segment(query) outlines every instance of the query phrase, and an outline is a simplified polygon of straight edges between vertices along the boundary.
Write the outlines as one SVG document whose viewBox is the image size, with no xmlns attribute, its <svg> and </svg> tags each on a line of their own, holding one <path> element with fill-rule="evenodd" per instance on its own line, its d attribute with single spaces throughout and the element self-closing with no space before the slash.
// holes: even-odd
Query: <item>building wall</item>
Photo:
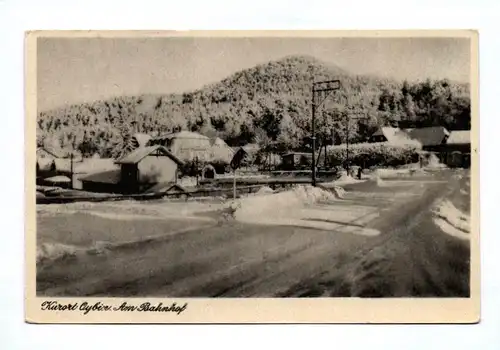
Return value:
<svg viewBox="0 0 500 350">
<path fill-rule="evenodd" d="M 310 155 L 304 154 L 300 154 L 292 153 L 294 154 L 289 154 L 282 157 L 282 161 L 283 161 L 282 165 L 284 170 L 295 170 L 298 168 L 302 168 L 310 166 L 310 165 L 312 161 L 312 154 Z"/>
<path fill-rule="evenodd" d="M 78 174 L 74 174 L 72 177 L 72 183 L 73 189 L 83 189 L 83 184 L 80 178 L 81 177 L 86 176 L 84 175 Z"/>
<path fill-rule="evenodd" d="M 385 142 L 388 140 L 384 137 L 386 136 L 381 135 L 378 135 L 370 137 L 369 142 L 374 143 L 381 142 Z"/>
<path fill-rule="evenodd" d="M 295 158 L 293 154 L 289 154 L 282 157 L 283 163 L 283 168 L 287 170 L 291 170 L 294 168 L 295 164 Z"/>
<path fill-rule="evenodd" d="M 171 151 L 175 153 L 176 152 L 182 149 L 187 149 L 191 148 L 196 149 L 206 149 L 211 147 L 209 139 L 201 138 L 176 138 L 172 140 Z"/>
<path fill-rule="evenodd" d="M 105 193 L 121 193 L 122 191 L 119 185 L 104 183 L 95 182 L 87 181 L 83 180 L 82 182 L 81 180 L 81 189 L 84 191 L 92 192 Z"/>
<path fill-rule="evenodd" d="M 451 167 L 462 167 L 463 165 L 463 155 L 461 152 L 457 151 L 454 151 L 447 154 L 446 161 L 447 165 Z"/>
<path fill-rule="evenodd" d="M 466 144 L 462 145 L 447 145 L 443 152 L 445 155 L 445 162 L 448 166 L 453 167 L 458 167 L 469 168 L 471 163 L 471 148 L 470 144 Z"/>
<path fill-rule="evenodd" d="M 422 149 L 425 151 L 431 152 L 435 152 L 437 153 L 445 151 L 446 147 L 445 145 L 434 145 L 430 146 L 422 146 Z"/>
<path fill-rule="evenodd" d="M 122 164 L 121 168 L 120 177 L 120 185 L 125 192 L 136 193 L 138 190 L 138 169 L 136 164 Z"/>
<path fill-rule="evenodd" d="M 139 181 L 142 183 L 174 182 L 176 181 L 177 175 L 177 171 L 178 165 L 171 158 L 164 156 L 157 157 L 155 156 L 147 156 L 138 164 L 139 172 Z"/>
<path fill-rule="evenodd" d="M 201 138 L 183 138 L 174 138 L 171 143 L 170 148 L 169 146 L 170 151 L 178 157 L 184 160 L 192 160 L 196 158 L 200 160 L 210 160 L 210 156 L 211 146 L 209 139 Z"/>
<path fill-rule="evenodd" d="M 187 148 L 178 148 L 174 151 L 171 152 L 176 155 L 176 156 L 185 161 L 192 161 L 196 159 L 196 157 L 199 161 L 203 162 L 207 161 L 207 162 L 211 160 L 211 152 L 210 148 L 206 147 L 206 148 L 192 148 L 185 147 Z"/>
<path fill-rule="evenodd" d="M 163 140 L 159 139 L 150 141 L 150 144 L 159 144 L 164 146 L 170 150 L 174 154 L 181 159 L 187 161 L 192 161 L 197 158 L 201 161 L 205 162 L 222 161 L 229 163 L 234 155 L 234 151 L 224 141 L 220 140 L 214 144 L 211 143 L 210 139 L 204 138 L 195 138 L 178 137 L 176 138 Z"/>
</svg>

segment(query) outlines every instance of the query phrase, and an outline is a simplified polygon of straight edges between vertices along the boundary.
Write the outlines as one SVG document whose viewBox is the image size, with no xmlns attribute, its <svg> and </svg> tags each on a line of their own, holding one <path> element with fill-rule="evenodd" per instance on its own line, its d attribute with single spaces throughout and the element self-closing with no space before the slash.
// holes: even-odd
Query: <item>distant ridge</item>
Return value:
<svg viewBox="0 0 500 350">
<path fill-rule="evenodd" d="M 286 57 L 236 72 L 218 82 L 206 85 L 193 91 L 176 94 L 152 94 L 114 97 L 106 100 L 67 106 L 39 113 L 37 121 L 37 135 L 38 143 L 65 150 L 81 149 L 82 153 L 98 153 L 103 157 L 110 156 L 126 143 L 124 139 L 137 132 L 152 135 L 181 130 L 197 131 L 210 137 L 218 136 L 232 146 L 255 142 L 265 145 L 272 143 L 283 149 L 294 149 L 304 145 L 304 139 L 310 135 L 311 100 L 311 85 L 313 81 L 340 79 L 343 86 L 324 105 L 318 116 L 318 132 L 334 142 L 341 142 L 345 137 L 345 127 L 339 118 L 344 112 L 365 117 L 350 127 L 351 141 L 364 140 L 380 125 L 388 125 L 405 118 L 429 125 L 441 124 L 449 129 L 466 129 L 470 121 L 470 99 L 468 86 L 445 81 L 427 81 L 416 84 L 403 83 L 392 79 L 355 75 L 333 64 L 323 62 L 311 56 L 299 55 Z"/>
</svg>

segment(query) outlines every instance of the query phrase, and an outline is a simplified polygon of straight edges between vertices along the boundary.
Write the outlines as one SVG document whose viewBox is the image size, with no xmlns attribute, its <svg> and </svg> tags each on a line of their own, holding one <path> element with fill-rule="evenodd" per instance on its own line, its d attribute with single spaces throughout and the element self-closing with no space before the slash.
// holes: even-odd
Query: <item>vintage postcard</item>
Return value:
<svg viewBox="0 0 500 350">
<path fill-rule="evenodd" d="M 478 33 L 470 30 L 454 31 L 38 31 L 26 33 L 26 321 L 36 323 L 477 323 L 480 318 L 479 196 Z"/>
</svg>

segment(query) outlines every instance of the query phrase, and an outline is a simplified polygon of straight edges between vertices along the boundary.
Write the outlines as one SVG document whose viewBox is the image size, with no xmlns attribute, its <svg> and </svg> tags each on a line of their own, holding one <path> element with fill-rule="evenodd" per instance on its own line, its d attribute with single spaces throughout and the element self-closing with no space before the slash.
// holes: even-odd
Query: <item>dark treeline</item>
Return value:
<svg viewBox="0 0 500 350">
<path fill-rule="evenodd" d="M 469 85 L 444 80 L 410 83 L 375 77 L 354 75 L 310 57 L 294 56 L 238 72 L 220 82 L 206 86 L 199 90 L 182 94 L 152 95 L 113 98 L 108 100 L 76 105 L 39 113 L 37 123 L 37 140 L 39 145 L 46 144 L 64 151 L 78 150 L 87 155 L 99 153 L 101 157 L 112 157 L 120 154 L 131 134 L 138 132 L 154 135 L 181 130 L 197 131 L 210 137 L 219 136 L 232 146 L 254 142 L 281 151 L 307 147 L 311 123 L 311 85 L 314 81 L 340 79 L 341 89 L 332 94 L 316 113 L 320 143 L 344 143 L 348 134 L 350 142 L 363 142 L 381 125 L 400 125 L 406 127 L 442 125 L 451 130 L 470 128 L 470 106 Z"/>
</svg>

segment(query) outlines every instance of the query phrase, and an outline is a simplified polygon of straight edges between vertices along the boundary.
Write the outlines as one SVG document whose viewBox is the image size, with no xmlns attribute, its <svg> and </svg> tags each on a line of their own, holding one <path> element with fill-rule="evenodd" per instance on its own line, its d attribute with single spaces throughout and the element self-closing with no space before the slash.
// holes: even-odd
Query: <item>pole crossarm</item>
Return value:
<svg viewBox="0 0 500 350">
<path fill-rule="evenodd" d="M 325 81 L 315 82 L 313 84 L 313 103 L 315 103 L 316 107 L 320 107 L 329 96 L 330 96 L 333 91 L 340 89 L 340 81 L 338 80 L 333 80 L 329 81 Z M 320 98 L 323 97 L 322 98 L 318 103 L 316 100 L 317 93 L 322 93 L 323 96 L 319 96 Z"/>
<path fill-rule="evenodd" d="M 313 91 L 314 91 L 335 90 L 340 89 L 340 81 L 338 80 L 328 80 L 330 81 L 325 81 L 313 82 Z"/>
</svg>

